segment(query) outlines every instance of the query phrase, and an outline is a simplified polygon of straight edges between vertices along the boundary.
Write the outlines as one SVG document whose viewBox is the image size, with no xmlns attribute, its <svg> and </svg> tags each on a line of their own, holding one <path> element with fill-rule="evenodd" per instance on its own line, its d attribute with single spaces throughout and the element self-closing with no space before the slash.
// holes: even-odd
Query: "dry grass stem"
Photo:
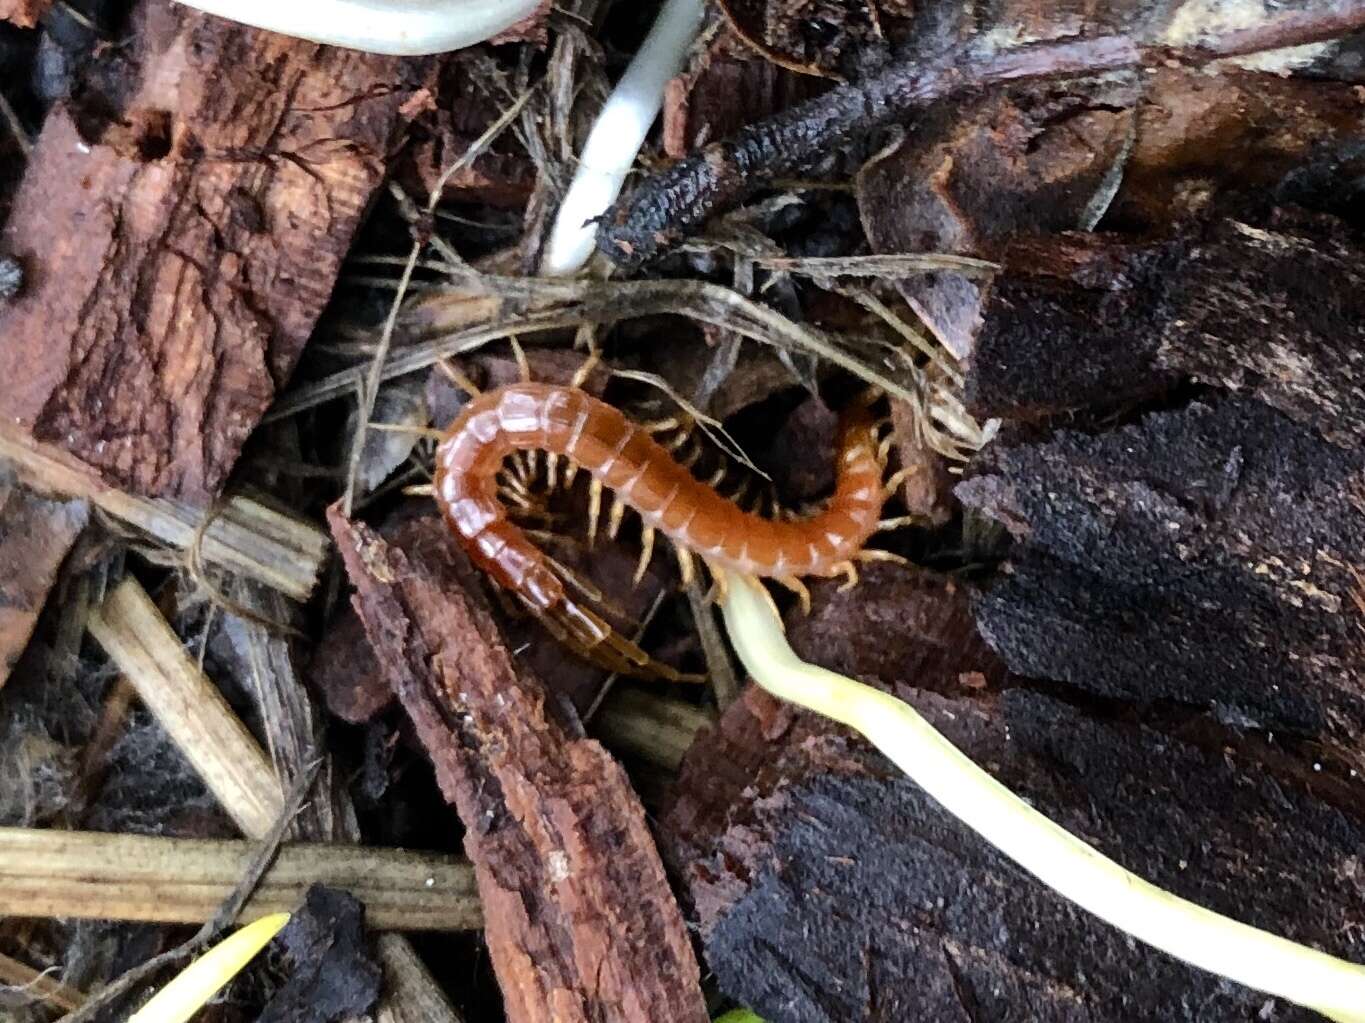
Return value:
<svg viewBox="0 0 1365 1023">
<path fill-rule="evenodd" d="M 228 498 L 203 533 L 198 556 L 208 565 L 249 577 L 301 601 L 310 596 L 330 545 L 327 535 L 312 524 L 275 510 L 257 500 L 241 495 Z M 185 553 L 193 543 L 206 513 L 181 502 L 141 497 L 118 490 L 101 481 L 94 472 L 57 449 L 23 437 L 11 427 L 0 427 L 0 457 L 13 465 L 20 480 L 37 492 L 89 500 L 105 513 L 145 534 L 160 544 Z"/>
<path fill-rule="evenodd" d="M 52 917 L 198 924 L 210 919 L 237 884 L 259 846 L 255 842 L 199 840 L 0 827 L 0 914 L 19 917 Z M 367 923 L 382 930 L 449 931 L 476 929 L 482 925 L 471 865 L 451 856 L 342 845 L 299 843 L 283 846 L 244 908 L 238 922 L 244 923 L 275 912 L 296 910 L 311 883 L 342 887 L 365 903 Z"/>
<path fill-rule="evenodd" d="M 284 791 L 268 758 L 191 656 L 139 583 L 130 577 L 121 582 L 91 615 L 88 627 L 230 816 L 248 836 L 259 837 L 268 833 L 283 809 Z"/>
</svg>

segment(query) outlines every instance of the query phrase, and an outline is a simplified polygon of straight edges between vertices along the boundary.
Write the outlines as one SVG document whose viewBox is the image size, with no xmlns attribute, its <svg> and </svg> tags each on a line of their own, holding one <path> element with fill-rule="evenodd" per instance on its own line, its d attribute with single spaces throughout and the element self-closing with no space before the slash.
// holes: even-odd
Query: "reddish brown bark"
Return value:
<svg viewBox="0 0 1365 1023">
<path fill-rule="evenodd" d="M 130 491 L 198 499 L 218 491 L 243 442 L 293 367 L 330 292 L 355 230 L 385 172 L 389 147 L 430 62 L 397 60 L 313 45 L 160 4 L 146 6 L 133 33 L 141 47 L 100 79 L 114 85 L 50 113 L 34 151 L 0 247 L 22 259 L 29 275 L 23 296 L 0 314 L 1 415 L 66 448 Z"/>
<path fill-rule="evenodd" d="M 559 1023 L 655 1020 L 702 1023 L 706 1018 L 696 960 L 637 798 L 619 765 L 595 742 L 583 738 L 575 719 L 562 717 L 539 683 L 512 657 L 484 601 L 465 587 L 468 566 L 435 518 L 411 521 L 386 542 L 367 527 L 349 522 L 334 507 L 329 520 L 357 593 L 354 600 L 382 668 L 398 694 L 434 764 L 442 790 L 466 825 L 465 849 L 474 865 L 485 912 L 487 944 L 512 1023 Z"/>
</svg>

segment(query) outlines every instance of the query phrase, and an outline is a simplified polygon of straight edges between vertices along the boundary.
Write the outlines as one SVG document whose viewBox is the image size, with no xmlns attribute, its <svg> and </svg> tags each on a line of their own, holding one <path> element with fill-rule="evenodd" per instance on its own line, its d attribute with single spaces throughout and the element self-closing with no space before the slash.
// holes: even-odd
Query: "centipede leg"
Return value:
<svg viewBox="0 0 1365 1023">
<path fill-rule="evenodd" d="M 624 514 L 627 508 L 627 504 L 618 493 L 613 492 L 613 501 L 609 516 L 607 532 L 610 539 L 616 539 L 623 520 Z"/>
<path fill-rule="evenodd" d="M 716 565 L 706 559 L 706 564 L 712 578 L 712 584 L 703 600 L 706 605 L 723 604 L 728 594 L 727 578 L 724 568 Z"/>
<path fill-rule="evenodd" d="M 646 525 L 642 531 L 642 550 L 638 566 L 632 583 L 637 587 L 644 577 L 653 554 L 656 531 L 652 526 Z"/>
<path fill-rule="evenodd" d="M 916 465 L 903 468 L 892 474 L 884 484 L 883 492 L 886 497 L 893 496 L 902 484 L 909 478 L 919 472 L 920 466 Z"/>
<path fill-rule="evenodd" d="M 435 489 L 434 485 L 428 483 L 408 486 L 402 489 L 402 493 L 407 496 L 424 497 L 431 497 L 435 495 Z"/>
<path fill-rule="evenodd" d="M 600 517 L 603 488 L 601 481 L 595 477 L 591 481 L 589 489 L 588 528 L 588 543 L 590 549 L 594 546 Z"/>
<path fill-rule="evenodd" d="M 894 433 L 881 440 L 878 445 L 877 452 L 877 457 L 878 461 L 882 466 L 886 466 L 888 462 L 891 449 L 895 441 Z"/>
<path fill-rule="evenodd" d="M 913 515 L 906 515 L 885 519 L 880 521 L 877 527 L 879 531 L 892 531 L 912 526 L 916 524 L 920 521 L 918 517 Z"/>
<path fill-rule="evenodd" d="M 546 464 L 547 488 L 552 491 L 556 489 L 558 484 L 560 456 L 555 452 L 551 451 L 546 454 Z"/>
<path fill-rule="evenodd" d="M 851 590 L 859 583 L 859 575 L 856 566 L 852 561 L 845 561 L 833 565 L 833 572 L 846 575 L 846 581 L 838 587 L 838 592 L 842 593 Z"/>
<path fill-rule="evenodd" d="M 797 595 L 800 602 L 803 614 L 809 615 L 811 611 L 811 597 L 808 589 L 796 576 L 777 577 L 775 581 Z"/>
<path fill-rule="evenodd" d="M 857 560 L 865 562 L 884 562 L 902 565 L 908 565 L 910 560 L 900 555 L 892 552 L 874 548 L 866 548 L 860 551 L 854 556 Z"/>
<path fill-rule="evenodd" d="M 563 485 L 566 490 L 572 488 L 580 468 L 579 464 L 571 458 L 566 458 L 566 467 L 563 480 Z"/>
<path fill-rule="evenodd" d="M 690 586 L 696 578 L 696 568 L 694 559 L 689 549 L 679 544 L 672 544 L 678 562 L 682 583 L 684 587 Z"/>
</svg>

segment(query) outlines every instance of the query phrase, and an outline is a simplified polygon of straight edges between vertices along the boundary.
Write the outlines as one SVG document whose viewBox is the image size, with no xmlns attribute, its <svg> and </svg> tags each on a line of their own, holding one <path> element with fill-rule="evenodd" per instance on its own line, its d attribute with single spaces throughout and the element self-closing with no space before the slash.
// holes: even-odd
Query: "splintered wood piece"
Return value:
<svg viewBox="0 0 1365 1023">
<path fill-rule="evenodd" d="M 205 564 L 244 575 L 301 601 L 309 599 L 331 542 L 327 535 L 309 522 L 281 512 L 245 495 L 233 495 L 224 501 L 200 540 L 200 557 Z M 9 462 L 21 482 L 41 493 L 67 498 L 87 500 L 104 512 L 176 550 L 185 551 L 194 543 L 206 511 L 176 500 L 146 498 L 112 487 L 86 466 L 55 446 L 32 441 L 7 423 L 0 426 L 0 465 Z"/>
<path fill-rule="evenodd" d="M 328 517 L 356 592 L 354 602 L 377 654 L 433 762 L 441 788 L 466 825 L 466 850 L 474 864 L 486 921 L 486 939 L 511 1023 L 660 1020 L 699 1023 L 707 1019 L 696 960 L 637 799 L 620 767 L 595 742 L 580 738 L 575 722 L 560 720 L 542 687 L 512 658 L 485 603 L 466 584 L 469 567 L 436 518 L 406 523 L 387 541 L 333 509 Z"/>
<path fill-rule="evenodd" d="M 16 484 L 0 462 L 0 687 L 4 684 L 26 646 L 62 563 L 88 518 L 88 505 L 81 500 L 63 501 L 41 497 Z"/>
<path fill-rule="evenodd" d="M 238 883 L 259 848 L 255 843 L 0 827 L 0 914 L 16 917 L 49 917 L 199 924 L 211 918 Z M 243 911 L 241 922 L 297 908 L 308 888 L 315 883 L 343 888 L 365 904 L 367 922 L 376 929 L 410 931 L 477 929 L 482 921 L 470 865 L 446 855 L 330 844 L 294 843 L 283 846 Z"/>
<path fill-rule="evenodd" d="M 356 228 L 385 175 L 393 136 L 415 109 L 411 103 L 435 62 L 375 56 L 258 31 L 171 5 L 140 5 L 126 38 L 136 41 L 129 55 L 48 115 L 17 195 L 0 247 L 22 259 L 30 279 L 21 296 L 0 310 L 0 417 L 62 446 L 124 488 L 141 494 L 199 500 L 216 495 L 249 435 L 290 373 L 332 289 Z"/>
<path fill-rule="evenodd" d="M 90 615 L 89 631 L 99 642 L 204 781 L 224 809 L 249 837 L 262 837 L 268 833 L 284 808 L 284 791 L 267 756 L 214 685 L 203 673 L 140 584 L 130 576 L 120 583 Z"/>
</svg>

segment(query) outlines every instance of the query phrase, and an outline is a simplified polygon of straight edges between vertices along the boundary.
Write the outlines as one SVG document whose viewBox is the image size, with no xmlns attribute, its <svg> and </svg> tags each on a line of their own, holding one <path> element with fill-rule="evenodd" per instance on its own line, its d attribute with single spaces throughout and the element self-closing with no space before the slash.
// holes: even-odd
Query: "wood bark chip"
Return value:
<svg viewBox="0 0 1365 1023">
<path fill-rule="evenodd" d="M 436 767 L 438 782 L 466 825 L 465 848 L 474 865 L 485 914 L 488 947 L 512 1023 L 662 1020 L 703 1023 L 706 1017 L 695 959 L 638 801 L 619 765 L 560 714 L 537 682 L 517 666 L 484 602 L 468 589 L 469 569 L 436 518 L 410 522 L 386 542 L 365 526 L 348 522 L 334 506 L 328 517 L 357 594 L 354 600 L 376 653 Z"/>
<path fill-rule="evenodd" d="M 691 894 L 710 963 L 723 991 L 767 1018 L 792 1023 L 933 1019 L 966 1023 L 1020 1018 L 1073 1023 L 1188 1020 L 1240 1022 L 1256 1017 L 1306 1023 L 1319 1017 L 1223 982 L 1137 944 L 1041 886 L 959 824 L 860 738 L 752 689 L 688 753 L 673 805 L 661 819 L 663 848 Z M 1099 719 L 1047 696 L 1020 689 L 968 698 L 979 670 L 999 682 L 999 666 L 970 631 L 965 592 L 927 574 L 914 588 L 919 602 L 941 605 L 903 630 L 882 626 L 888 656 L 877 666 L 872 652 L 856 655 L 970 756 L 1040 809 L 1144 877 L 1224 913 L 1358 961 L 1365 950 L 1357 923 L 1365 912 L 1356 856 L 1364 836 L 1354 784 L 1314 773 L 1218 730 L 1183 728 L 1183 736 Z M 905 596 L 878 583 L 870 598 L 890 623 Z M 970 680 L 936 694 L 908 686 L 922 676 L 942 685 L 966 673 Z"/>
<path fill-rule="evenodd" d="M 89 517 L 89 504 L 79 500 L 63 501 L 38 496 L 15 482 L 12 475 L 0 468 L 0 687 L 4 684 L 27 644 L 59 569 Z"/>
<path fill-rule="evenodd" d="M 242 444 L 287 378 L 329 294 L 357 226 L 384 174 L 390 143 L 406 115 L 404 106 L 433 65 L 313 45 L 160 4 L 148 4 L 133 35 L 142 46 L 111 74 L 117 93 L 57 107 L 47 116 L 0 245 L 25 261 L 30 279 L 23 296 L 0 313 L 1 416 L 63 446 L 125 488 L 148 495 L 201 499 L 218 492 Z"/>
</svg>

